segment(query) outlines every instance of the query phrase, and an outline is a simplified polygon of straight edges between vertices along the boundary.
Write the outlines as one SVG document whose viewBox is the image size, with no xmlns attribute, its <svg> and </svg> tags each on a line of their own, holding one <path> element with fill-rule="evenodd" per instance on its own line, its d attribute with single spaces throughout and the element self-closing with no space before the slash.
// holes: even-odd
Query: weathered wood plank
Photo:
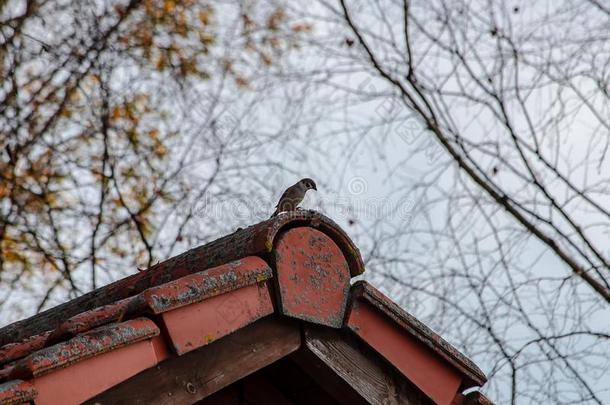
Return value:
<svg viewBox="0 0 610 405">
<path fill-rule="evenodd" d="M 302 347 L 300 350 L 290 355 L 291 359 L 300 366 L 303 371 L 308 373 L 309 377 L 312 379 L 339 404 L 362 405 L 370 405 L 367 401 L 343 379 L 336 374 L 328 365 L 306 348 Z"/>
<path fill-rule="evenodd" d="M 411 384 L 388 363 L 381 359 L 376 353 L 355 337 L 345 331 L 339 331 L 326 328 L 319 328 L 312 325 L 303 325 L 306 349 L 332 371 L 327 376 L 334 374 L 344 381 L 362 398 L 367 402 L 373 404 L 385 404 L 419 405 L 432 403 L 424 394 Z"/>
<path fill-rule="evenodd" d="M 302 342 L 298 323 L 292 320 L 269 317 L 257 322 L 215 342 L 182 356 L 166 360 L 155 367 L 145 371 L 99 395 L 86 403 L 92 404 L 183 404 L 197 401 L 297 350 Z"/>
<path fill-rule="evenodd" d="M 240 400 L 243 404 L 243 387 L 239 386 L 239 382 L 226 387 L 219 391 L 205 398 L 200 401 L 195 402 L 195 404 L 200 405 L 241 405 Z"/>
<path fill-rule="evenodd" d="M 318 385 L 293 361 L 287 356 L 205 398 L 196 404 L 201 405 L 235 405 L 254 404 L 277 405 L 339 405 L 344 402 L 336 401 Z"/>
</svg>

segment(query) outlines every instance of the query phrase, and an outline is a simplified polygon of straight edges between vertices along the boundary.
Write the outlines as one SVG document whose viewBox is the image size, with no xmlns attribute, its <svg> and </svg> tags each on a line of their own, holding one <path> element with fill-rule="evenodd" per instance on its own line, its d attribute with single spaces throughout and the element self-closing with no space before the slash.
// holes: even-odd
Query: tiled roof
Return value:
<svg viewBox="0 0 610 405">
<path fill-rule="evenodd" d="M 25 320 L 0 329 L 0 404 L 24 403 L 30 401 L 43 404 L 82 402 L 167 359 L 182 356 L 234 332 L 260 319 L 274 314 L 328 327 L 351 331 L 435 402 L 449 404 L 462 390 L 483 385 L 487 379 L 478 367 L 431 330 L 363 280 L 350 286 L 350 279 L 365 270 L 357 248 L 343 231 L 329 219 L 315 212 L 303 211 L 292 214 L 284 214 L 219 239 Z M 432 381 L 422 372 L 424 368 L 439 378 Z M 87 378 L 91 371 L 95 369 L 95 378 Z"/>
<path fill-rule="evenodd" d="M 368 319 L 364 314 L 365 310 L 363 306 L 369 305 L 385 315 L 389 319 L 401 330 L 427 347 L 445 361 L 451 364 L 462 372 L 464 377 L 463 387 L 484 385 L 485 377 L 479 368 L 460 352 L 420 321 L 397 305 L 379 291 L 366 282 L 358 281 L 352 287 L 352 312 L 348 318 L 347 327 L 360 336 L 365 336 L 370 333 L 370 329 L 374 327 L 374 323 L 367 323 Z M 383 341 L 378 344 L 381 353 L 385 350 Z M 395 365 L 400 364 L 400 359 L 396 359 Z M 412 365 L 412 358 L 408 363 Z"/>
</svg>

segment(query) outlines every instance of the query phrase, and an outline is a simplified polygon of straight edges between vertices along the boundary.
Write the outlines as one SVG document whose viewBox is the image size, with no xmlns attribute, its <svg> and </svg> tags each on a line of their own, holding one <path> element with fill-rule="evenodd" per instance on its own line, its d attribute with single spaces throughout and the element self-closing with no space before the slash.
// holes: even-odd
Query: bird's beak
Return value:
<svg viewBox="0 0 610 405">
<path fill-rule="evenodd" d="M 317 188 L 315 182 L 312 186 L 313 189 L 317 191 Z"/>
</svg>

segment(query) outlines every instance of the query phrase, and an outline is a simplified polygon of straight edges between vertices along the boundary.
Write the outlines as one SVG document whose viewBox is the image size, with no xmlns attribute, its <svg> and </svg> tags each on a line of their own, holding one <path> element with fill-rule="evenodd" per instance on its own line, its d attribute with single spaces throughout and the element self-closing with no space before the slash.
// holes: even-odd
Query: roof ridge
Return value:
<svg viewBox="0 0 610 405">
<path fill-rule="evenodd" d="M 12 343 L 20 342 L 28 337 L 38 335 L 57 328 L 66 320 L 78 314 L 134 296 L 148 288 L 194 273 L 206 270 L 247 256 L 256 255 L 264 257 L 272 250 L 275 237 L 282 230 L 292 227 L 305 225 L 321 230 L 337 243 L 348 261 L 353 276 L 364 272 L 364 265 L 358 249 L 344 231 L 329 218 L 318 212 L 309 210 L 299 210 L 294 212 L 282 213 L 275 217 L 236 231 L 161 262 L 144 271 L 133 274 L 40 313 L 0 328 L 0 348 Z"/>
</svg>

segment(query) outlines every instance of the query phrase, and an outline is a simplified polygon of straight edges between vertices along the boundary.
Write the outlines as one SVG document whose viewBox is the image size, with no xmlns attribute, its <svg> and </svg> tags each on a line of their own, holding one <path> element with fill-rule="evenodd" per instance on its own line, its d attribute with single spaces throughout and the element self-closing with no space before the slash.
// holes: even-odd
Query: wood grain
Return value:
<svg viewBox="0 0 610 405">
<path fill-rule="evenodd" d="M 375 352 L 349 333 L 332 329 L 315 327 L 314 325 L 304 325 L 305 346 L 308 351 L 333 371 L 326 376 L 334 374 L 346 383 L 366 402 L 372 404 L 385 404 L 419 405 L 432 403 L 424 394 L 411 384 L 388 363 L 381 359 Z M 350 405 L 355 400 L 350 398 Z M 334 387 L 328 387 L 330 391 Z"/>
<path fill-rule="evenodd" d="M 215 342 L 182 356 L 169 359 L 100 394 L 86 403 L 91 404 L 179 404 L 192 403 L 202 399 L 283 357 L 297 350 L 302 342 L 298 323 L 292 320 L 269 317 L 257 322 Z"/>
</svg>

